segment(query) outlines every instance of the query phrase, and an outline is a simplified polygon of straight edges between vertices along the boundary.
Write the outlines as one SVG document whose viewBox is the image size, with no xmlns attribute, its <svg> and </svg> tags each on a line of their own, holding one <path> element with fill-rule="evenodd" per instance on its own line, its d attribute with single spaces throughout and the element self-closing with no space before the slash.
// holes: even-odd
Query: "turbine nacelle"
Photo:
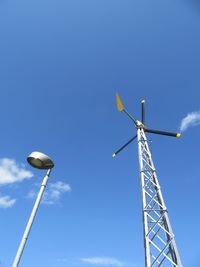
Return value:
<svg viewBox="0 0 200 267">
<path fill-rule="evenodd" d="M 143 123 L 141 121 L 137 120 L 136 121 L 136 128 L 144 128 L 145 127 Z"/>
</svg>

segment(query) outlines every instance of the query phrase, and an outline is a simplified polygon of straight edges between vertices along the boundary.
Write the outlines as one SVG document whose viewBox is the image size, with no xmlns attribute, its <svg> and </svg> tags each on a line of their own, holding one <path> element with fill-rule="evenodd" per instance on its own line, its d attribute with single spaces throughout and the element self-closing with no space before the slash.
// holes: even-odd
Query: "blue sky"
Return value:
<svg viewBox="0 0 200 267">
<path fill-rule="evenodd" d="M 136 143 L 132 144 L 115 159 L 111 157 L 113 152 L 135 134 L 135 130 L 128 119 L 117 111 L 115 101 L 115 91 L 119 92 L 126 107 L 136 118 L 140 118 L 140 100 L 146 98 L 147 126 L 164 130 L 179 131 L 182 119 L 192 112 L 198 112 L 188 118 L 198 125 L 199 120 L 200 100 L 199 52 L 200 42 L 200 6 L 197 0 L 151 0 L 106 0 L 74 0 L 65 1 L 61 0 L 10 1 L 0 0 L 0 112 L 1 116 L 0 167 L 0 266 L 7 267 L 11 265 L 34 201 L 34 196 L 45 173 L 31 168 L 26 162 L 27 155 L 33 151 L 41 151 L 51 156 L 55 163 L 45 196 L 45 200 L 39 210 L 20 264 L 21 267 L 45 266 L 52 267 L 87 267 L 98 266 L 119 267 L 144 267 L 144 259 L 140 185 Z M 149 135 L 152 140 L 151 147 L 163 192 L 183 264 L 188 267 L 196 267 L 200 265 L 199 256 L 200 251 L 199 244 L 199 163 L 200 127 L 197 125 L 184 131 L 181 139 Z"/>
</svg>

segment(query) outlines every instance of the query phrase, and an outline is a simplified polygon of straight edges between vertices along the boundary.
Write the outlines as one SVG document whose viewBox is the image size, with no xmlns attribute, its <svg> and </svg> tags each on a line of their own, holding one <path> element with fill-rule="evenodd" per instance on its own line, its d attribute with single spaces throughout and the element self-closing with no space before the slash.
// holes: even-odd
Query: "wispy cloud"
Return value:
<svg viewBox="0 0 200 267">
<path fill-rule="evenodd" d="M 59 201 L 63 193 L 70 192 L 71 190 L 71 189 L 70 185 L 65 183 L 61 181 L 57 181 L 59 182 L 49 184 L 49 188 L 47 190 L 44 194 L 43 203 L 49 205 L 51 205 Z"/>
<path fill-rule="evenodd" d="M 119 267 L 132 266 L 132 267 L 136 265 L 128 263 L 127 263 L 115 258 L 111 257 L 90 257 L 86 258 L 82 258 L 79 260 L 83 263 L 97 266 L 106 266 Z"/>
<path fill-rule="evenodd" d="M 19 165 L 14 159 L 5 158 L 1 158 L 0 161 L 0 185 L 13 184 L 11 183 L 19 182 L 23 181 L 25 179 L 29 179 L 33 176 L 32 172 L 29 171 L 25 169 L 23 165 Z"/>
<path fill-rule="evenodd" d="M 65 183 L 61 181 L 59 181 L 55 183 L 49 183 L 43 197 L 42 203 L 48 205 L 52 205 L 58 202 L 59 202 L 60 199 L 62 195 L 63 194 L 71 191 L 71 189 L 70 185 Z M 37 194 L 37 192 L 35 191 L 30 191 L 28 195 L 28 198 L 35 198 Z"/>
<path fill-rule="evenodd" d="M 86 266 L 91 265 L 91 266 L 110 267 L 140 267 L 143 265 L 139 264 L 123 261 L 113 257 L 98 256 L 92 257 L 85 257 L 73 259 L 70 260 L 69 258 L 59 258 L 55 261 L 65 263 L 70 263 L 71 261 L 71 265 L 80 266 Z"/>
<path fill-rule="evenodd" d="M 181 132 L 185 131 L 190 127 L 191 127 L 195 126 L 200 125 L 200 111 L 196 112 L 192 112 L 188 114 L 187 115 L 187 116 L 183 118 L 181 122 L 180 129 Z"/>
<path fill-rule="evenodd" d="M 9 196 L 0 196 L 0 208 L 9 208 L 13 206 L 15 204 L 16 200 L 17 199 L 13 199 Z"/>
</svg>

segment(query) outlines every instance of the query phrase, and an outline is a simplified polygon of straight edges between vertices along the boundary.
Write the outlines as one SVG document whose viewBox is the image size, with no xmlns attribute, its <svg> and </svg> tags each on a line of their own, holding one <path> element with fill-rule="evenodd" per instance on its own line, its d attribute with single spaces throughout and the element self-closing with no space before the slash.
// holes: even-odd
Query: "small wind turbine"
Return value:
<svg viewBox="0 0 200 267">
<path fill-rule="evenodd" d="M 125 113 L 132 121 L 137 130 L 137 134 L 132 138 L 112 155 L 114 157 L 132 142 L 137 136 L 138 144 L 139 159 L 142 197 L 142 206 L 143 218 L 144 236 L 145 258 L 145 267 L 182 267 L 181 261 L 176 244 L 174 235 L 171 227 L 167 209 L 163 197 L 156 172 L 151 153 L 150 151 L 145 133 L 151 133 L 176 137 L 180 137 L 181 133 L 175 133 L 150 129 L 145 126 L 145 100 L 141 101 L 142 108 L 141 121 L 137 120 L 130 115 L 124 107 L 118 94 L 116 96 L 118 110 Z"/>
</svg>

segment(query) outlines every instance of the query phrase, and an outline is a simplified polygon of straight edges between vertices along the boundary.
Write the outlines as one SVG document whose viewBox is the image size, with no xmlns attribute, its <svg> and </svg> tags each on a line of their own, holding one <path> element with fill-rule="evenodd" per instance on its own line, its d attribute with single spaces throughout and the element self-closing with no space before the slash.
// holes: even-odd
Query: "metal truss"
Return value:
<svg viewBox="0 0 200 267">
<path fill-rule="evenodd" d="M 144 236 L 145 258 L 145 267 L 182 267 L 180 258 L 170 223 L 167 209 L 165 205 L 161 190 L 154 165 L 148 144 L 145 133 L 143 127 L 137 129 L 138 147 L 139 156 L 140 172 L 141 179 L 142 197 L 143 216 L 144 228 Z"/>
</svg>

